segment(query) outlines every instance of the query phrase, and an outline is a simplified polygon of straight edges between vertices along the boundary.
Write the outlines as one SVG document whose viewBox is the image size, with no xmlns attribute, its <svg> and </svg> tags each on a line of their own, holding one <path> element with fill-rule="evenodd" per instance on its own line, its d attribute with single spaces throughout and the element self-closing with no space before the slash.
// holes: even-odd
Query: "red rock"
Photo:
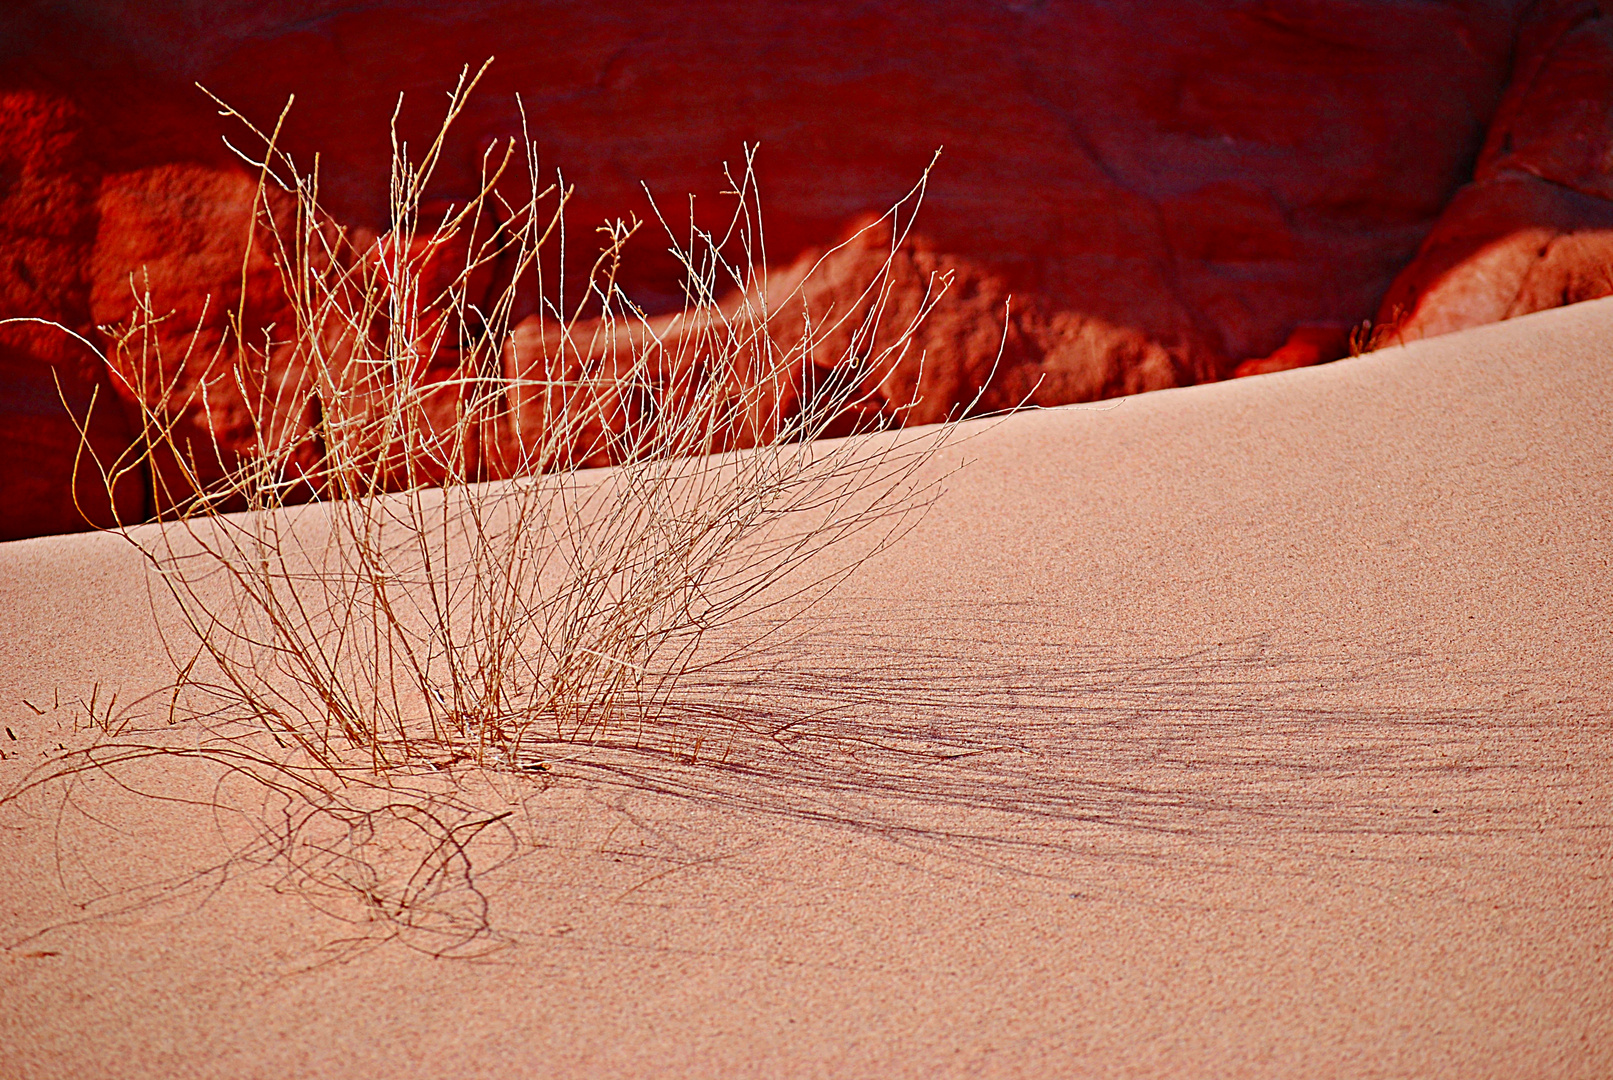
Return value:
<svg viewBox="0 0 1613 1080">
<path fill-rule="evenodd" d="M 102 200 L 93 251 L 58 243 L 59 281 L 84 281 L 101 313 L 119 314 L 117 284 L 140 263 L 161 269 L 152 287 L 191 314 L 202 296 L 237 287 L 248 174 L 218 139 L 252 142 L 192 87 L 199 81 L 267 128 L 296 92 L 281 143 L 307 168 L 319 150 L 322 199 L 343 223 L 374 237 L 387 234 L 388 121 L 403 90 L 398 132 L 418 161 L 461 64 L 498 57 L 446 145 L 432 196 L 461 202 L 476 189 L 484 149 L 522 131 L 518 92 L 545 171 L 576 187 L 567 232 L 567 297 L 577 299 L 601 222 L 632 216 L 656 224 L 642 180 L 681 230 L 687 191 L 706 226 L 721 223 L 722 162 L 740 163 L 745 143 L 757 143 L 769 266 L 782 274 L 898 200 L 943 145 L 912 240 L 897 260 L 892 327 L 916 307 L 933 272 L 952 271 L 955 283 L 920 330 L 916 351 L 875 385 L 871 419 L 935 420 L 963 405 L 1053 404 L 1224 378 L 1250 357 L 1256 367 L 1323 359 L 1338 348 L 1306 345 L 1306 326 L 1359 324 L 1427 238 L 1417 263 L 1391 294 L 1438 323 L 1451 271 L 1479 253 L 1543 234 L 1528 208 L 1551 203 L 1554 253 L 1508 270 L 1509 303 L 1544 304 L 1591 293 L 1584 270 L 1601 243 L 1586 229 L 1607 196 L 1605 21 L 1579 0 L 1452 0 L 1409 5 L 1388 0 L 1143 0 L 1127 5 L 878 2 L 854 6 L 802 3 L 572 4 L 471 0 L 445 4 L 170 0 L 136 7 L 74 1 L 16 7 L 0 55 L 5 81 L 86 119 L 68 173 Z M 653 226 L 632 241 L 619 283 L 654 316 L 679 304 L 678 266 Z M 853 246 L 831 254 L 807 290 L 817 307 L 853 304 L 878 252 Z M 187 419 L 236 454 L 251 443 L 235 404 L 223 399 Z M 272 275 L 261 264 L 248 273 L 247 306 L 263 326 L 277 317 Z M 1489 133 L 1477 185 L 1506 185 L 1447 208 Z M 1519 176 L 1570 191 L 1570 203 L 1520 196 Z M 512 452 L 514 429 L 481 441 L 477 455 Z M 456 357 L 426 358 L 447 379 Z M 521 413 L 539 425 L 540 404 L 524 399 Z"/>
<path fill-rule="evenodd" d="M 352 398 L 342 414 L 350 420 L 373 424 L 386 410 L 398 408 L 397 385 L 423 388 L 420 397 L 405 404 L 424 424 L 414 435 L 439 450 L 423 454 L 405 438 L 383 448 L 360 439 L 329 455 L 353 465 L 385 453 L 387 486 L 401 488 L 441 482 L 452 466 L 473 474 L 506 475 L 483 460 L 499 443 L 498 433 L 475 423 L 463 429 L 463 438 L 448 438 L 460 425 L 462 413 L 482 391 L 466 382 L 474 363 L 470 341 L 483 333 L 482 319 L 499 289 L 500 265 L 489 255 L 497 224 L 487 213 L 459 223 L 464 204 L 433 199 L 422 205 L 414 233 L 393 229 L 370 243 L 367 229 L 355 231 L 358 265 L 352 272 L 356 280 L 367 282 L 375 309 L 363 318 L 370 331 L 369 357 L 387 356 L 397 366 L 384 377 L 365 364 L 343 369 L 340 350 L 326 351 L 333 382 Z M 453 462 L 438 460 L 443 443 L 455 442 Z M 499 364 L 497 352 L 489 349 L 488 363 Z M 472 316 L 464 326 L 457 314 L 463 310 Z M 349 310 L 358 311 L 363 305 L 349 301 Z"/>
<path fill-rule="evenodd" d="M 145 297 L 154 313 L 165 316 L 150 337 L 136 337 L 126 349 L 109 351 L 113 380 L 132 430 L 141 430 L 144 414 L 177 415 L 173 440 L 185 459 L 183 464 L 170 453 L 157 453 L 151 465 L 151 497 L 162 507 L 187 500 L 199 486 L 212 487 L 252 451 L 259 436 L 245 397 L 258 389 L 241 381 L 238 340 L 231 321 L 239 321 L 246 340 L 259 343 L 272 325 L 288 326 L 292 319 L 271 239 L 254 225 L 259 198 L 258 180 L 244 172 L 173 163 L 105 177 L 95 206 L 100 214 L 94 250 L 88 266 L 90 315 L 109 342 L 118 338 L 117 328 L 130 325 Z M 287 418 L 293 438 L 308 418 Z"/>
<path fill-rule="evenodd" d="M 1351 344 L 1351 329 L 1332 324 L 1298 326 L 1284 345 L 1268 356 L 1244 361 L 1231 373 L 1234 378 L 1285 371 L 1333 361 L 1349 355 Z"/>
<path fill-rule="evenodd" d="M 503 370 L 510 383 L 509 419 L 496 434 L 491 472 L 507 476 L 528 468 L 605 465 L 625 459 L 629 432 L 642 420 L 648 403 L 625 376 L 616 352 L 595 338 L 596 326 L 581 326 L 573 337 L 582 347 L 566 347 L 560 323 L 534 316 L 523 321 L 515 330 L 503 356 Z"/>
<path fill-rule="evenodd" d="M 1433 336 L 1613 293 L 1613 22 L 1596 2 L 1538 4 L 1521 30 L 1512 83 L 1492 125 L 1472 183 L 1456 194 L 1409 266 L 1397 277 L 1380 306 L 1379 323 L 1394 326 L 1398 341 Z"/>
<path fill-rule="evenodd" d="M 96 470 L 96 458 L 110 466 L 131 440 L 105 371 L 95 354 L 65 331 L 36 324 L 0 325 L 0 495 L 0 540 L 75 530 L 145 517 L 145 484 L 138 470 L 116 486 L 115 504 Z M 53 321 L 78 334 L 92 334 L 84 271 L 94 246 L 97 171 L 85 153 L 82 116 L 64 99 L 25 91 L 0 94 L 0 318 L 29 317 Z"/>
<path fill-rule="evenodd" d="M 1528 175 L 1512 174 L 1476 183 L 1460 191 L 1412 265 L 1394 282 L 1383 303 L 1378 322 L 1395 328 L 1396 340 L 1411 340 L 1438 335 L 1613 293 L 1613 204 Z"/>
<path fill-rule="evenodd" d="M 1512 81 L 1492 124 L 1474 178 L 1481 182 L 1519 172 L 1532 175 L 1590 196 L 1613 200 L 1613 15 L 1598 0 L 1563 0 L 1535 5 L 1520 30 Z"/>
<path fill-rule="evenodd" d="M 485 310 L 491 300 L 498 272 L 489 250 L 498 223 L 487 213 L 457 225 L 463 207 L 444 200 L 431 200 L 422 207 L 414 233 L 390 231 L 378 239 L 370 254 L 379 272 L 378 281 L 386 285 L 388 295 L 406 304 L 407 310 L 387 313 L 395 318 L 402 318 L 415 326 L 414 348 L 428 357 L 443 348 L 457 348 L 462 328 L 446 316 L 457 309 L 449 293 L 462 294 L 464 303 L 476 310 Z"/>
</svg>

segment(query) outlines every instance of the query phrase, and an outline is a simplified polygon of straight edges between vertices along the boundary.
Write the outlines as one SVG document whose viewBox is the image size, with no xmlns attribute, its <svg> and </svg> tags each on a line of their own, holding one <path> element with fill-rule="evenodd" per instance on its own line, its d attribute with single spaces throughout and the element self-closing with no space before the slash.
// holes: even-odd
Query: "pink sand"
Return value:
<svg viewBox="0 0 1613 1080">
<path fill-rule="evenodd" d="M 666 764 L 647 781 L 562 768 L 549 788 L 518 791 L 521 826 L 546 844 L 478 879 L 506 945 L 480 959 L 436 959 L 395 943 L 368 949 L 323 949 L 351 932 L 264 868 L 197 880 L 206 890 L 128 892 L 226 859 L 237 836 L 203 804 L 155 801 L 94 778 L 72 794 L 87 817 L 34 797 L 0 813 L 0 1077 L 807 1076 L 1613 1076 L 1613 536 L 1613 300 L 1547 312 L 1331 366 L 1019 416 L 973 428 L 946 496 L 901 545 L 871 562 L 817 613 L 818 636 L 758 685 L 797 689 L 780 713 L 849 704 L 846 743 L 754 775 Z M 0 786 L 7 789 L 71 735 L 71 698 L 118 689 L 126 701 L 166 680 L 138 564 L 114 537 L 73 536 L 0 544 L 0 721 Z M 917 730 L 958 756 L 906 757 L 881 743 Z M 135 778 L 173 795 L 207 793 L 180 767 Z"/>
</svg>

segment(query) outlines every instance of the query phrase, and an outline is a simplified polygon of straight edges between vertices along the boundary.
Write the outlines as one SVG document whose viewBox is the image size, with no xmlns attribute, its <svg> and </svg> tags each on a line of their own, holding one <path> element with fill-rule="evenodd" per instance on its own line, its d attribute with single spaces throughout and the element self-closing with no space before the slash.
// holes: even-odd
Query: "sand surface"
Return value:
<svg viewBox="0 0 1613 1080">
<path fill-rule="evenodd" d="M 486 903 L 492 934 L 458 958 L 427 956 L 419 936 L 389 941 L 349 900 L 322 894 L 273 859 L 244 857 L 240 821 L 210 806 L 225 797 L 205 769 L 162 763 L 35 792 L 0 811 L 0 1077 L 807 1076 L 1610 1076 L 1613 1060 L 1613 303 L 1597 301 L 1315 369 L 1025 415 L 971 429 L 945 497 L 899 546 L 870 562 L 814 615 L 813 631 L 741 681 L 782 717 L 832 717 L 843 739 L 819 738 L 762 770 L 643 761 L 479 792 L 511 806 L 522 845 L 489 828 L 476 870 L 444 904 Z M 140 566 L 114 537 L 72 536 L 0 545 L 2 786 L 84 735 L 82 697 L 136 699 L 167 681 Z M 381 835 L 372 846 L 378 867 L 409 845 Z"/>
</svg>

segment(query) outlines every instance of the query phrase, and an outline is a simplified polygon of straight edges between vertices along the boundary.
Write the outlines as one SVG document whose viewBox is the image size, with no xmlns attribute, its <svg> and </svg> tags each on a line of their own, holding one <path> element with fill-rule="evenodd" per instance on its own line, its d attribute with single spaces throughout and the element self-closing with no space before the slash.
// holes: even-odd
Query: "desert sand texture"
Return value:
<svg viewBox="0 0 1613 1080">
<path fill-rule="evenodd" d="M 490 780 L 471 794 L 511 813 L 477 835 L 477 866 L 431 900 L 486 910 L 488 932 L 454 955 L 367 921 L 362 905 L 243 847 L 241 821 L 215 805 L 251 797 L 182 760 L 37 789 L 0 809 L 0 1077 L 1067 1076 L 1613 1076 L 1613 415 L 1613 301 L 1596 301 L 1294 372 L 969 423 L 948 450 L 947 493 L 897 546 L 866 563 L 775 655 L 731 676 L 756 713 L 813 734 L 755 769 L 717 759 L 556 763 L 541 781 Z M 0 781 L 10 791 L 59 748 L 90 738 L 82 699 L 135 701 L 169 682 L 140 564 L 116 537 L 81 534 L 1 544 Z M 379 834 L 370 846 L 380 876 L 408 840 Z"/>
</svg>

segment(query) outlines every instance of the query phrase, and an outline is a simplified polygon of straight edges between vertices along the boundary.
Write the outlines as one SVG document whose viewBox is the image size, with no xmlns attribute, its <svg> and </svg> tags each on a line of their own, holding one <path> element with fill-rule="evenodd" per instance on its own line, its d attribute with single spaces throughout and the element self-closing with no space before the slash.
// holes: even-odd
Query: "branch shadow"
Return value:
<svg viewBox="0 0 1613 1080">
<path fill-rule="evenodd" d="M 453 762 L 407 773 L 321 773 L 240 718 L 212 717 L 165 731 L 123 723 L 124 733 L 72 751 L 0 801 L 17 811 L 31 792 L 38 820 L 53 818 L 59 844 L 68 844 L 67 815 L 99 819 L 87 782 L 93 777 L 115 796 L 205 808 L 227 845 L 224 857 L 190 872 L 97 892 L 74 916 L 3 943 L 14 950 L 64 926 L 175 905 L 200 909 L 230 881 L 246 876 L 303 901 L 342 929 L 320 949 L 316 967 L 391 943 L 437 957 L 481 958 L 519 939 L 500 919 L 491 880 L 535 849 L 522 815 L 564 813 L 545 793 L 570 788 L 661 799 L 715 813 L 737 833 L 759 820 L 883 840 L 900 848 L 1015 874 L 1058 877 L 1058 859 L 1176 866 L 1189 850 L 1322 845 L 1340 853 L 1363 838 L 1497 834 L 1538 765 L 1524 749 L 1544 732 L 1570 722 L 1609 728 L 1606 704 L 1545 699 L 1501 665 L 1487 682 L 1466 674 L 1456 704 L 1431 691 L 1452 664 L 1411 644 L 1286 646 L 1275 632 L 1174 650 L 1142 641 L 1119 648 L 1062 641 L 1037 613 L 985 607 L 957 619 L 913 613 L 887 619 L 879 633 L 822 618 L 692 667 L 654 713 L 593 743 L 531 742 L 504 770 Z M 625 896 L 708 855 L 683 851 L 650 867 Z M 1439 818 L 1439 802 L 1477 812 Z"/>
</svg>

